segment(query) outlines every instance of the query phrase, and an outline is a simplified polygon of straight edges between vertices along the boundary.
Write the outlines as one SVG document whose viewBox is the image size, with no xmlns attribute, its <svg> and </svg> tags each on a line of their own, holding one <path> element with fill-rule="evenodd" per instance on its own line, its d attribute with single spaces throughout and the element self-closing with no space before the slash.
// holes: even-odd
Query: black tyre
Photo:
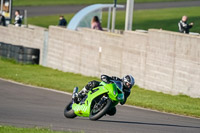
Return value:
<svg viewBox="0 0 200 133">
<path fill-rule="evenodd" d="M 14 59 L 15 57 L 15 53 L 11 51 L 10 54 L 10 58 Z"/>
<path fill-rule="evenodd" d="M 0 49 L 0 56 L 4 55 L 3 54 L 3 50 Z"/>
<path fill-rule="evenodd" d="M 107 113 L 108 115 L 113 116 L 116 114 L 116 107 L 113 107 L 109 109 Z"/>
<path fill-rule="evenodd" d="M 104 96 L 103 96 L 97 101 L 95 101 L 91 107 L 90 117 L 89 115 L 90 120 L 97 120 L 104 116 L 110 108 L 112 104 L 112 102 L 110 98 L 105 99 L 107 100 L 103 99 Z M 103 102 L 101 101 L 104 100 Z"/>
<path fill-rule="evenodd" d="M 17 54 L 17 57 L 15 57 L 19 60 L 24 60 L 23 54 Z"/>
<path fill-rule="evenodd" d="M 13 45 L 12 51 L 13 49 L 15 53 L 19 54 L 23 54 L 24 53 L 23 50 L 24 52 L 23 48 L 24 50 L 23 46 L 19 46 L 15 45 L 14 47 Z"/>
<path fill-rule="evenodd" d="M 39 55 L 40 51 L 39 49 L 30 48 L 26 47 L 24 47 L 23 51 L 24 49 L 24 54 L 29 55 Z"/>
<path fill-rule="evenodd" d="M 77 116 L 74 112 L 74 110 L 72 110 L 72 100 L 65 108 L 64 112 L 64 116 L 67 118 L 75 118 Z"/>
<path fill-rule="evenodd" d="M 11 44 L 1 43 L 1 49 L 6 50 L 10 50 L 10 49 L 12 45 Z"/>
<path fill-rule="evenodd" d="M 5 58 L 7 58 L 8 52 L 6 51 L 2 51 L 2 52 L 1 56 Z"/>
</svg>

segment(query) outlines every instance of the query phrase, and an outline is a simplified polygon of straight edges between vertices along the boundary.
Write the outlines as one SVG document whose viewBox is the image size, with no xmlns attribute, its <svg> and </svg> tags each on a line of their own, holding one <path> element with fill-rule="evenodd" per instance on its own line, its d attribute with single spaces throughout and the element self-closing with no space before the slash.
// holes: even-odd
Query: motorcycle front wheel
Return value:
<svg viewBox="0 0 200 133">
<path fill-rule="evenodd" d="M 75 118 L 77 116 L 74 112 L 74 110 L 72 110 L 72 101 L 65 107 L 64 112 L 64 116 L 67 118 Z"/>
<path fill-rule="evenodd" d="M 97 120 L 104 116 L 110 108 L 112 104 L 112 102 L 110 98 L 103 96 L 99 98 L 98 96 L 95 100 L 94 98 L 93 105 L 92 104 L 91 108 L 90 117 L 89 115 L 90 120 Z"/>
</svg>

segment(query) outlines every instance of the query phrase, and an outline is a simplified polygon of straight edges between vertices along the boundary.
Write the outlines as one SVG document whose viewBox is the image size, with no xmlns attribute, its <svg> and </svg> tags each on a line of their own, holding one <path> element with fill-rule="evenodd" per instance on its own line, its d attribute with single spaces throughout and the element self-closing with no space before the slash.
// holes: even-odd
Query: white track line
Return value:
<svg viewBox="0 0 200 133">
<path fill-rule="evenodd" d="M 72 95 L 71 93 L 66 92 L 53 89 L 41 87 L 30 85 L 25 84 L 17 82 L 12 80 L 4 79 L 0 78 L 0 80 L 9 82 L 19 85 L 21 85 L 34 88 L 40 89 L 48 91 L 50 91 L 63 94 Z"/>
</svg>

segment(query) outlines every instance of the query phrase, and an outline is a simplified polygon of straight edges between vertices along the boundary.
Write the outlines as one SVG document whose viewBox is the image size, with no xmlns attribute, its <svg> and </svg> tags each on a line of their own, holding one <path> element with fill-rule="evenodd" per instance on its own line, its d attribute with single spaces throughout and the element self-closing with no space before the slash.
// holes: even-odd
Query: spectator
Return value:
<svg viewBox="0 0 200 133">
<path fill-rule="evenodd" d="M 189 34 L 189 29 L 192 28 L 193 24 L 194 23 L 187 24 L 187 21 L 188 17 L 187 16 L 183 16 L 182 19 L 183 20 L 180 20 L 179 24 L 178 22 L 179 32 Z"/>
<path fill-rule="evenodd" d="M 101 24 L 99 20 L 98 16 L 94 16 L 91 22 L 91 27 L 92 29 L 103 30 L 101 26 Z"/>
<path fill-rule="evenodd" d="M 60 16 L 59 21 L 59 26 L 67 26 L 67 22 L 65 18 L 63 17 L 65 16 Z"/>
<path fill-rule="evenodd" d="M 15 12 L 15 21 L 14 25 L 17 27 L 21 27 L 22 23 L 22 15 L 21 17 L 20 12 L 21 11 L 17 10 Z"/>
<path fill-rule="evenodd" d="M 0 25 L 2 26 L 6 26 L 6 23 L 5 18 L 0 10 Z"/>
</svg>

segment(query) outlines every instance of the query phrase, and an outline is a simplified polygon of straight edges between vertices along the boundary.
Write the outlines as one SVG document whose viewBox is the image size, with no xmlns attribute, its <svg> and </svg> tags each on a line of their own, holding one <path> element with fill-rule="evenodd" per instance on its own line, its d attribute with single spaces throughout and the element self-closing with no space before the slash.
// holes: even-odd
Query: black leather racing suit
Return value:
<svg viewBox="0 0 200 133">
<path fill-rule="evenodd" d="M 122 79 L 119 78 L 114 76 L 110 77 L 106 75 L 102 75 L 101 78 L 102 81 L 106 83 L 108 83 L 112 80 L 118 81 L 122 82 Z M 123 83 L 124 100 L 124 101 L 119 103 L 122 105 L 125 104 L 129 95 L 130 95 L 131 91 L 131 89 L 125 87 Z"/>
</svg>

